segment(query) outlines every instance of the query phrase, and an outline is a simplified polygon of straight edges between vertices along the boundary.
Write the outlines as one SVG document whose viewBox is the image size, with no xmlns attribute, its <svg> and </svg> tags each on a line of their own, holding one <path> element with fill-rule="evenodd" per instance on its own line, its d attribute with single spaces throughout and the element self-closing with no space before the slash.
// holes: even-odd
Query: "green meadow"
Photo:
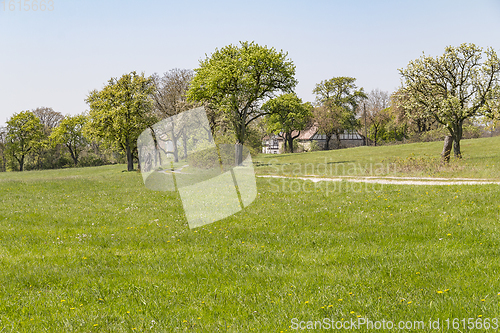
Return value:
<svg viewBox="0 0 500 333">
<path fill-rule="evenodd" d="M 257 178 L 258 196 L 252 204 L 233 216 L 199 228 L 189 229 L 178 193 L 147 190 L 138 172 L 125 172 L 124 164 L 99 167 L 0 174 L 0 332 L 295 332 L 296 324 L 317 321 L 351 322 L 360 320 L 406 322 L 424 321 L 426 326 L 416 331 L 423 332 L 449 331 L 458 322 L 460 332 L 473 331 L 479 327 L 500 328 L 500 185 L 464 185 L 426 186 L 313 182 L 294 179 Z M 359 164 L 355 175 L 371 175 L 365 166 L 371 163 L 396 163 L 387 175 L 500 179 L 499 137 L 462 141 L 463 160 L 453 160 L 449 166 L 441 166 L 436 159 L 441 151 L 441 143 L 424 143 L 395 146 L 363 147 L 335 151 L 280 155 L 259 155 L 254 159 L 256 174 L 306 175 L 306 163 Z M 440 329 L 428 328 L 429 321 L 440 319 Z M 360 326 L 358 332 L 373 331 Z"/>
</svg>

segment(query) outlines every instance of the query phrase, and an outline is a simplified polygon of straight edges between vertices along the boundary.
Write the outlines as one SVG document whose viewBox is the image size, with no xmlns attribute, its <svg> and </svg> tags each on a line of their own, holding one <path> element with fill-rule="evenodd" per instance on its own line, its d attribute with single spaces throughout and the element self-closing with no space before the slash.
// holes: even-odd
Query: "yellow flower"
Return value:
<svg viewBox="0 0 500 333">
<path fill-rule="evenodd" d="M 308 304 L 309 302 L 310 301 L 305 301 L 305 304 Z"/>
<path fill-rule="evenodd" d="M 444 292 L 440 290 L 437 291 L 438 294 L 442 294 Z"/>
</svg>

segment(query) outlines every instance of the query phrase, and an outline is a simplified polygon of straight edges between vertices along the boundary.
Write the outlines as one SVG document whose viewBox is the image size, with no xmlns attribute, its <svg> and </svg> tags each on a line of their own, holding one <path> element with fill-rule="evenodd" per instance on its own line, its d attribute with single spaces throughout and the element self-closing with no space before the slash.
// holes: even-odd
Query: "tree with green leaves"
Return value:
<svg viewBox="0 0 500 333">
<path fill-rule="evenodd" d="M 312 106 L 309 102 L 303 103 L 301 99 L 294 93 L 290 93 L 281 95 L 266 102 L 262 107 L 262 111 L 269 115 L 266 116 L 266 121 L 269 132 L 280 135 L 284 139 L 285 145 L 285 151 L 289 151 L 293 154 L 293 140 L 299 136 L 301 131 L 308 125 L 312 116 Z"/>
<path fill-rule="evenodd" d="M 6 170 L 7 162 L 6 149 L 7 129 L 4 127 L 0 127 L 0 172 L 5 172 Z"/>
<path fill-rule="evenodd" d="M 404 85 L 404 90 L 411 97 L 408 101 L 406 106 L 409 113 L 417 106 L 426 114 L 431 116 L 448 130 L 449 135 L 446 137 L 442 155 L 444 161 L 449 161 L 452 144 L 455 157 L 461 158 L 460 142 L 463 130 L 463 124 L 465 120 L 482 115 L 493 116 L 492 101 L 498 89 L 500 72 L 500 61 L 493 48 L 488 48 L 484 53 L 487 57 L 483 62 L 483 49 L 473 44 L 464 43 L 457 47 L 447 46 L 443 55 L 435 58 L 423 55 L 418 59 L 411 61 L 405 69 L 399 69 Z"/>
<path fill-rule="evenodd" d="M 87 96 L 86 101 L 90 107 L 88 120 L 84 128 L 85 135 L 92 139 L 102 140 L 109 145 L 125 152 L 127 160 L 127 171 L 133 171 L 133 159 L 137 154 L 137 140 L 142 131 L 153 124 L 158 120 L 151 112 L 152 106 L 153 80 L 149 77 L 145 77 L 143 73 L 139 75 L 134 71 L 128 74 L 124 74 L 121 78 L 111 78 L 108 83 L 101 91 L 94 90 Z"/>
<path fill-rule="evenodd" d="M 7 121 L 6 132 L 6 153 L 17 161 L 19 166 L 19 171 L 23 171 L 26 157 L 30 152 L 38 147 L 44 137 L 44 128 L 39 118 L 32 111 L 22 111 L 22 112 L 15 114 Z"/>
<path fill-rule="evenodd" d="M 79 115 L 73 116 L 67 115 L 60 121 L 58 126 L 53 129 L 50 138 L 53 145 L 62 144 L 68 149 L 76 167 L 78 163 L 78 159 L 82 150 L 87 146 L 87 141 L 83 134 L 83 128 L 86 122 L 86 115 Z"/>
<path fill-rule="evenodd" d="M 316 102 L 317 106 L 314 111 L 314 120 L 318 128 L 318 133 L 325 135 L 327 139 L 325 147 L 326 150 L 330 149 L 329 139 L 335 134 L 337 141 L 337 145 L 340 146 L 340 135 L 346 130 L 355 129 L 358 125 L 356 118 L 356 113 L 359 103 L 367 97 L 362 88 L 358 89 L 355 83 L 356 78 L 348 77 L 334 77 L 331 79 L 322 81 L 315 87 L 313 91 L 316 95 Z"/>
<path fill-rule="evenodd" d="M 232 125 L 236 139 L 236 148 L 235 155 L 237 164 L 242 163 L 242 146 L 247 138 L 247 128 L 251 122 L 265 114 L 260 107 L 264 101 L 274 97 L 277 92 L 291 93 L 297 82 L 295 78 L 295 67 L 292 61 L 287 58 L 287 53 L 259 45 L 253 42 L 240 42 L 239 46 L 229 45 L 221 49 L 216 49 L 213 54 L 200 62 L 200 67 L 195 70 L 195 74 L 187 95 L 189 100 L 208 104 L 209 108 L 223 114 Z"/>
</svg>

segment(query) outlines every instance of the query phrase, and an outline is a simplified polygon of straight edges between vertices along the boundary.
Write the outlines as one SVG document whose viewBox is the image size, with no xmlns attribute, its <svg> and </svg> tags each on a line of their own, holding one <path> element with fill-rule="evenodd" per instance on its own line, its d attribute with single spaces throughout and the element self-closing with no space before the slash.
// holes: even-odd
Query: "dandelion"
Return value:
<svg viewBox="0 0 500 333">
<path fill-rule="evenodd" d="M 438 294 L 442 294 L 444 292 L 440 290 L 437 291 Z"/>
<path fill-rule="evenodd" d="M 483 317 L 481 316 L 483 315 L 478 315 L 479 318 Z"/>
<path fill-rule="evenodd" d="M 344 299 L 338 299 L 339 303 L 340 302 Z"/>
<path fill-rule="evenodd" d="M 328 308 L 332 308 L 333 306 L 334 305 L 329 305 Z"/>
<path fill-rule="evenodd" d="M 308 304 L 309 302 L 310 301 L 305 301 L 305 304 Z"/>
<path fill-rule="evenodd" d="M 353 314 L 356 312 L 354 311 L 349 312 L 352 314 Z"/>
<path fill-rule="evenodd" d="M 485 302 L 485 299 L 481 299 L 481 302 Z"/>
</svg>

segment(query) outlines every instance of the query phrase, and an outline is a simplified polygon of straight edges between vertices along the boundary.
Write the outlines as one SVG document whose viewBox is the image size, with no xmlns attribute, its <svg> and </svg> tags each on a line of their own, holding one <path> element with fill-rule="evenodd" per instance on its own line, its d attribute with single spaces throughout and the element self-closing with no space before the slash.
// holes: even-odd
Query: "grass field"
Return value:
<svg viewBox="0 0 500 333">
<path fill-rule="evenodd" d="M 441 319 L 439 331 L 426 327 L 418 332 L 448 331 L 442 320 L 467 319 L 484 322 L 500 317 L 500 190 L 499 185 L 449 186 L 369 185 L 344 182 L 332 183 L 282 179 L 257 178 L 258 196 L 250 206 L 233 216 L 201 228 L 188 229 L 179 197 L 175 192 L 154 192 L 145 188 L 140 173 L 123 172 L 125 165 L 103 167 L 0 174 L 0 332 L 293 332 L 293 322 L 331 319 L 341 321 L 359 320 L 425 321 Z M 294 174 L 288 168 L 307 163 L 338 162 L 377 163 L 398 157 L 407 161 L 411 153 L 423 161 L 405 169 L 405 161 L 397 174 L 425 175 L 432 171 L 423 169 L 440 150 L 440 143 L 352 149 L 304 154 L 256 157 L 257 174 L 274 173 L 279 163 L 279 173 Z M 466 176 L 498 179 L 500 138 L 463 141 L 464 161 L 455 161 L 446 169 L 436 170 L 430 175 Z"/>
<path fill-rule="evenodd" d="M 500 137 L 474 139 L 461 141 L 461 148 L 464 159 L 457 161 L 453 157 L 449 165 L 441 165 L 440 159 L 443 143 L 439 142 L 406 144 L 396 146 L 362 147 L 332 151 L 321 151 L 303 154 L 260 155 L 256 162 L 256 170 L 258 174 L 275 174 L 296 176 L 301 175 L 313 174 L 325 176 L 347 176 L 351 175 L 364 176 L 397 176 L 466 177 L 492 179 L 500 179 Z"/>
</svg>

